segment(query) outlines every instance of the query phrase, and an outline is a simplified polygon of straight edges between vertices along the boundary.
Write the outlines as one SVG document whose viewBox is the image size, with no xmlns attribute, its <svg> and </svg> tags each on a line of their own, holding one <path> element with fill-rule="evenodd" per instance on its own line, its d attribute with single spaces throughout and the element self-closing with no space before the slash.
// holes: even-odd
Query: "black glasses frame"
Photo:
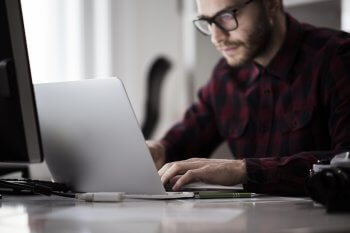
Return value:
<svg viewBox="0 0 350 233">
<path fill-rule="evenodd" d="M 248 0 L 240 6 L 238 7 L 234 7 L 222 10 L 216 13 L 214 16 L 210 17 L 200 17 L 192 21 L 197 30 L 206 36 L 210 36 L 211 34 L 204 31 L 199 27 L 197 26 L 197 22 L 201 21 L 205 21 L 210 25 L 214 24 L 223 31 L 226 32 L 234 31 L 235 30 L 239 27 L 239 23 L 237 19 L 236 13 L 243 8 L 255 0 Z M 217 17 L 225 13 L 231 13 L 236 23 L 236 24 L 235 28 L 231 29 L 227 29 L 225 28 L 216 21 Z"/>
</svg>

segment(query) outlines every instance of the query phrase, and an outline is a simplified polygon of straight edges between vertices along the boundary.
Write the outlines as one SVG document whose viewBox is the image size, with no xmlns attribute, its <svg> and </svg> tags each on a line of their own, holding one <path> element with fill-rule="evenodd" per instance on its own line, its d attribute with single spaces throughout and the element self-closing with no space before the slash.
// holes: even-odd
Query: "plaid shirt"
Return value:
<svg viewBox="0 0 350 233">
<path fill-rule="evenodd" d="M 350 149 L 350 38 L 348 33 L 326 29 L 322 29 L 298 22 L 287 14 L 287 34 L 281 49 L 267 67 L 263 67 L 253 62 L 238 68 L 230 67 L 223 58 L 219 61 L 209 81 L 198 93 L 199 100 L 188 109 L 183 120 L 174 126 L 165 136 L 162 141 L 166 148 L 168 161 L 184 160 L 193 157 L 208 157 L 219 144 L 226 141 L 235 159 L 245 159 L 247 168 L 247 183 L 243 185 L 246 191 L 285 195 L 305 195 L 304 185 L 310 169 L 317 160 L 330 159 L 336 154 Z"/>
</svg>

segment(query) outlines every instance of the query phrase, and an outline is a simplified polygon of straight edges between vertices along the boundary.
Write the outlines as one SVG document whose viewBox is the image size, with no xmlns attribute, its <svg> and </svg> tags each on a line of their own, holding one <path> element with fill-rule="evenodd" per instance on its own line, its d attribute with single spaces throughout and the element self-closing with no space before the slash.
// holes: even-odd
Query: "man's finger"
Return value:
<svg viewBox="0 0 350 233">
<path fill-rule="evenodd" d="M 203 163 L 203 161 L 196 159 L 188 159 L 190 160 L 185 160 L 181 161 L 173 162 L 165 164 L 158 172 L 159 175 L 162 176 L 166 173 L 168 169 L 169 169 L 176 164 L 180 165 L 180 166 L 184 165 L 188 167 L 191 166 L 191 169 L 193 169 L 201 167 Z"/>
<path fill-rule="evenodd" d="M 197 181 L 201 181 L 202 179 L 203 172 L 201 171 L 204 169 L 195 169 L 193 170 L 189 170 L 183 175 L 179 178 L 175 184 L 172 189 L 175 191 L 176 191 L 180 190 L 183 186 L 189 183 Z"/>
<path fill-rule="evenodd" d="M 182 175 L 186 173 L 189 170 L 198 168 L 198 164 L 190 163 L 174 163 L 161 175 L 161 179 L 164 185 L 166 183 L 174 177 L 178 175 Z"/>
<path fill-rule="evenodd" d="M 176 176 L 172 178 L 171 178 L 169 182 L 171 186 L 174 186 L 175 184 L 178 180 L 179 179 L 180 179 L 182 175 L 178 175 Z"/>
<path fill-rule="evenodd" d="M 173 163 L 168 163 L 164 165 L 163 166 L 160 170 L 159 168 L 158 174 L 161 176 L 171 167 Z"/>
<path fill-rule="evenodd" d="M 164 184 L 166 183 L 174 177 L 178 175 L 181 175 L 185 173 L 186 171 L 186 166 L 182 165 L 184 164 L 180 165 L 179 163 L 174 163 L 166 170 L 164 170 L 163 174 L 160 174 L 162 183 Z"/>
</svg>

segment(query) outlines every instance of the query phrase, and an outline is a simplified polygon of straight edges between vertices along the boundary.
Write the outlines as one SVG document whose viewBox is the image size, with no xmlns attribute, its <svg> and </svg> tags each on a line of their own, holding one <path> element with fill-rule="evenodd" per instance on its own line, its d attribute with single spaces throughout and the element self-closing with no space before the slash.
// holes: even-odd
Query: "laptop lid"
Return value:
<svg viewBox="0 0 350 233">
<path fill-rule="evenodd" d="M 100 79 L 40 84 L 35 84 L 35 93 L 44 153 L 44 157 L 55 181 L 69 185 L 76 192 L 123 192 L 131 194 L 166 194 L 141 131 L 122 82 L 116 78 Z"/>
</svg>

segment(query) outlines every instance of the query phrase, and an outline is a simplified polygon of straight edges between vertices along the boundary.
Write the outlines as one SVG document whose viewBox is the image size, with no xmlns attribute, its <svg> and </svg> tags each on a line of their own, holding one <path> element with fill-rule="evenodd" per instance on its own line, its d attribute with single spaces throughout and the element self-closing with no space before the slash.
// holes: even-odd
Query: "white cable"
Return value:
<svg viewBox="0 0 350 233">
<path fill-rule="evenodd" d="M 83 200 L 89 202 L 120 202 L 122 201 L 124 197 L 124 193 L 120 192 L 99 192 L 95 193 L 88 193 L 76 194 L 76 199 L 81 200 Z"/>
</svg>

